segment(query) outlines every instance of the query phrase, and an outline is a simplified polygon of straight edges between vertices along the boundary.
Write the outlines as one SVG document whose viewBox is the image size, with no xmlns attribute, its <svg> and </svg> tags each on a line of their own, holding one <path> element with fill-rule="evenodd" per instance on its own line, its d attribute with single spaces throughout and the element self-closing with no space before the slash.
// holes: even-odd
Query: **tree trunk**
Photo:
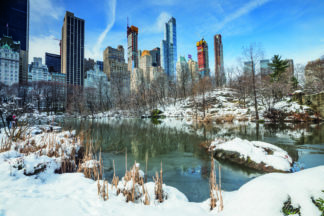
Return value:
<svg viewBox="0 0 324 216">
<path fill-rule="evenodd" d="M 253 59 L 252 61 L 252 67 L 251 65 L 252 69 L 252 75 L 253 87 L 254 97 L 254 101 L 256 116 L 256 120 L 259 120 L 258 108 L 257 99 L 256 91 L 255 78 L 255 73 L 253 65 Z"/>
</svg>

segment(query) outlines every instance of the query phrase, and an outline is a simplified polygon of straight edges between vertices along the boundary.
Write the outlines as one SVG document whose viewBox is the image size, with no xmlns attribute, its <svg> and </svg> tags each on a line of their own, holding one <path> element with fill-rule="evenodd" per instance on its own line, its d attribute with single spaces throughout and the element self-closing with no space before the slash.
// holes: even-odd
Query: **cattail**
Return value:
<svg viewBox="0 0 324 216">
<path fill-rule="evenodd" d="M 219 186 L 220 200 L 219 211 L 222 211 L 223 209 L 223 202 L 221 190 L 221 167 L 219 164 Z"/>
</svg>

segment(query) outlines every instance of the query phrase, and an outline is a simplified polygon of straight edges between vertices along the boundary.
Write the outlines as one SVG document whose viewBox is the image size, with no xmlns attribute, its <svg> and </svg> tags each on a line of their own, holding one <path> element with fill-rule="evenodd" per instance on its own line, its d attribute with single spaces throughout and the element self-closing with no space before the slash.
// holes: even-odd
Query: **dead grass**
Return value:
<svg viewBox="0 0 324 216">
<path fill-rule="evenodd" d="M 0 153 L 8 151 L 11 149 L 12 143 L 10 140 L 4 140 L 6 141 L 2 140 L 1 140 L 0 149 Z"/>
</svg>

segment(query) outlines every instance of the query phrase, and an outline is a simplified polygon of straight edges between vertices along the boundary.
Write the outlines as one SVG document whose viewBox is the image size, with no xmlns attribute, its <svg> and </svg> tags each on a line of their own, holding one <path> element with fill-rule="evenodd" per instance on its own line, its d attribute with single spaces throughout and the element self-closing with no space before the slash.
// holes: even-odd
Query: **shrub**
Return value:
<svg viewBox="0 0 324 216">
<path fill-rule="evenodd" d="M 280 122 L 284 121 L 284 120 L 287 116 L 288 115 L 284 112 L 280 110 L 272 108 L 272 109 L 267 110 L 264 114 L 264 117 L 269 119 L 270 121 L 275 122 Z"/>
</svg>

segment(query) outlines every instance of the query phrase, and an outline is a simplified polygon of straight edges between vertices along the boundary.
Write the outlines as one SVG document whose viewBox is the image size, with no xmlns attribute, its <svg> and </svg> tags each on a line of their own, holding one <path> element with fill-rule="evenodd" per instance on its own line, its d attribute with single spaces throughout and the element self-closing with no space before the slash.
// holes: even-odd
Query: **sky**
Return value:
<svg viewBox="0 0 324 216">
<path fill-rule="evenodd" d="M 43 63 L 45 52 L 59 53 L 59 44 L 65 11 L 73 12 L 75 16 L 85 20 L 85 57 L 102 61 L 103 50 L 108 46 L 115 47 L 122 44 L 126 50 L 127 40 L 126 36 L 127 16 L 130 24 L 139 27 L 138 44 L 140 50 L 149 50 L 159 46 L 164 36 L 164 25 L 172 16 L 176 18 L 177 30 L 178 57 L 192 55 L 194 60 L 197 60 L 197 53 L 196 42 L 203 38 L 207 41 L 209 49 L 209 59 L 211 71 L 214 71 L 214 47 L 213 36 L 221 33 L 223 41 L 223 51 L 225 68 L 237 65 L 242 56 L 242 48 L 254 43 L 262 50 L 264 59 L 271 59 L 272 55 L 279 54 L 285 59 L 293 59 L 295 64 L 305 64 L 309 61 L 317 59 L 324 54 L 324 0 L 318 0 L 30 0 L 30 50 L 29 59 L 30 63 L 33 57 L 43 57 Z"/>
</svg>

